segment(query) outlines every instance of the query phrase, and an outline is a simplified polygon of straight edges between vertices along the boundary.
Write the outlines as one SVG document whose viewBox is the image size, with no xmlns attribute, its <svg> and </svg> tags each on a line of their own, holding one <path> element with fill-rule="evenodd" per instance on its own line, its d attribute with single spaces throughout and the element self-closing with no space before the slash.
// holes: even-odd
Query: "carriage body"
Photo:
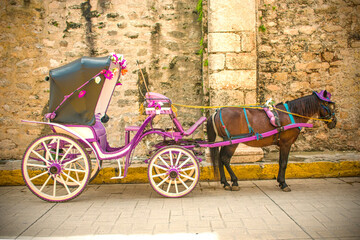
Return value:
<svg viewBox="0 0 360 240">
<path fill-rule="evenodd" d="M 61 202 L 70 200 L 78 196 L 84 189 L 88 182 L 94 179 L 98 173 L 104 160 L 117 160 L 119 175 L 111 179 L 121 179 L 126 176 L 131 162 L 132 154 L 137 146 L 145 136 L 155 134 L 176 141 L 183 138 L 185 134 L 172 109 L 170 99 L 160 94 L 150 92 L 146 93 L 145 110 L 147 117 L 141 126 L 130 126 L 125 128 L 125 144 L 117 148 L 111 147 L 107 140 L 106 130 L 103 123 L 110 120 L 106 113 L 116 86 L 121 85 L 120 81 L 122 70 L 126 68 L 126 62 L 121 56 L 113 54 L 109 57 L 97 58 L 84 57 L 59 68 L 51 70 L 49 74 L 50 88 L 49 113 L 45 115 L 47 122 L 24 121 L 23 122 L 49 125 L 53 133 L 36 139 L 31 143 L 25 152 L 22 164 L 22 172 L 26 184 L 35 195 L 44 200 L 52 202 Z M 181 197 L 191 192 L 197 184 L 199 177 L 199 170 L 198 159 L 189 148 L 177 146 L 157 145 L 157 150 L 150 159 L 145 160 L 149 165 L 148 174 L 150 183 L 156 192 L 167 197 Z M 151 122 L 158 114 L 168 114 L 177 124 L 181 131 L 174 131 L 170 133 L 162 129 L 154 129 Z"/>
</svg>

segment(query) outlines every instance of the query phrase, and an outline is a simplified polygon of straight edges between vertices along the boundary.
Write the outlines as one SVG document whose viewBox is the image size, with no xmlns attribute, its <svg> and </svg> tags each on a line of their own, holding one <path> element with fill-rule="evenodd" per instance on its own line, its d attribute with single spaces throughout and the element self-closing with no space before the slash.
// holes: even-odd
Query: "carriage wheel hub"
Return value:
<svg viewBox="0 0 360 240">
<path fill-rule="evenodd" d="M 169 174 L 170 178 L 175 179 L 178 177 L 178 171 L 175 169 L 171 169 L 169 172 Z"/>
<path fill-rule="evenodd" d="M 61 166 L 58 164 L 55 164 L 51 165 L 49 170 L 51 174 L 59 174 L 61 171 Z"/>
</svg>

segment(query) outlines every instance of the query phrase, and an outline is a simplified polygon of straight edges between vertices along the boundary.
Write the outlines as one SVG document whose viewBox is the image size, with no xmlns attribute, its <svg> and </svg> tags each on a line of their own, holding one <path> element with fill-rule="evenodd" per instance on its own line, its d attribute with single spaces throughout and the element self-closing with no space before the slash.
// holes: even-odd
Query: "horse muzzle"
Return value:
<svg viewBox="0 0 360 240">
<path fill-rule="evenodd" d="M 330 129 L 336 128 L 335 127 L 337 123 L 337 120 L 335 116 L 334 115 L 331 119 L 332 121 L 327 123 L 327 127 Z"/>
</svg>

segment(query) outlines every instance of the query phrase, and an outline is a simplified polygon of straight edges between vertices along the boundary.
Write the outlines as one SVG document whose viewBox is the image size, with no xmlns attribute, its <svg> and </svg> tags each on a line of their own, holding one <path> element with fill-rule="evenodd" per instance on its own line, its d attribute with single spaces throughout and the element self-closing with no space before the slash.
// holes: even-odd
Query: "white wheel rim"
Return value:
<svg viewBox="0 0 360 240">
<path fill-rule="evenodd" d="M 169 197 L 180 197 L 185 195 L 191 192 L 195 187 L 198 181 L 199 177 L 199 167 L 194 155 L 187 150 L 179 147 L 172 147 L 168 148 L 165 148 L 156 153 L 150 162 L 148 171 L 148 175 L 150 183 L 156 192 L 164 196 Z"/>
<path fill-rule="evenodd" d="M 23 163 L 23 175 L 26 183 L 32 192 L 44 200 L 53 201 L 64 201 L 75 197 L 80 194 L 87 183 L 89 176 L 90 168 L 87 156 L 83 149 L 74 141 L 66 136 L 56 135 L 51 135 L 40 138 L 31 145 L 27 150 L 24 156 Z"/>
</svg>

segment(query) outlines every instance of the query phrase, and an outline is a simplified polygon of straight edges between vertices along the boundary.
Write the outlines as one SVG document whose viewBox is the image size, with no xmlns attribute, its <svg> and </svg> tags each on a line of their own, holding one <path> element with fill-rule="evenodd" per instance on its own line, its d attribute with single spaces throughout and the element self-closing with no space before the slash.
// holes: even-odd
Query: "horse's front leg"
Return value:
<svg viewBox="0 0 360 240">
<path fill-rule="evenodd" d="M 231 188 L 225 188 L 227 190 L 237 191 L 239 190 L 238 183 L 238 179 L 230 166 L 230 161 L 235 151 L 238 144 L 235 145 L 223 147 L 220 153 L 221 160 L 220 158 L 220 160 L 226 168 L 226 169 L 230 175 L 232 183 L 232 184 Z M 228 186 L 230 187 L 230 185 Z"/>
<path fill-rule="evenodd" d="M 279 182 L 279 187 L 285 192 L 290 192 L 291 190 L 285 181 L 285 174 L 287 166 L 289 154 L 291 146 L 283 145 L 280 146 L 279 161 L 279 170 L 277 180 L 278 184 Z"/>
</svg>

